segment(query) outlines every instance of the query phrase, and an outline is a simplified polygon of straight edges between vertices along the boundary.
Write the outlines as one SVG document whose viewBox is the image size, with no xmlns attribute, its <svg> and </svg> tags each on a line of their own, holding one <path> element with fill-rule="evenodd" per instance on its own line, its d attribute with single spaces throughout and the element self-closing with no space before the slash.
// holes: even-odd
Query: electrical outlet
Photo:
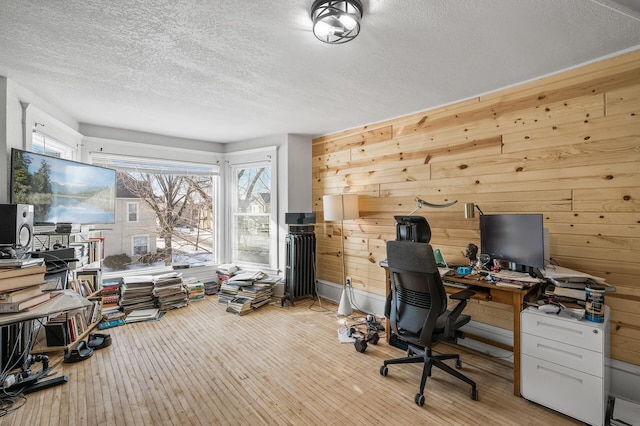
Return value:
<svg viewBox="0 0 640 426">
<path fill-rule="evenodd" d="M 347 286 L 351 286 L 352 282 L 352 280 L 350 276 L 347 276 L 346 279 L 346 284 Z"/>
</svg>

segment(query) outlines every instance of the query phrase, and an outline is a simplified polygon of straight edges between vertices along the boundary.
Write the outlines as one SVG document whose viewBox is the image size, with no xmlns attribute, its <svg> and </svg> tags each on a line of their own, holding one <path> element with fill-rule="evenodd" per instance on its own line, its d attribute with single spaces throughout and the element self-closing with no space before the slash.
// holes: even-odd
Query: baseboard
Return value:
<svg viewBox="0 0 640 426">
<path fill-rule="evenodd" d="M 640 389 L 640 366 L 616 360 L 611 360 L 610 371 L 611 376 L 610 387 L 611 395 L 618 396 L 631 401 L 638 401 L 637 389 Z M 513 331 L 473 321 L 466 325 L 461 329 L 470 334 L 495 341 L 508 346 L 513 346 Z M 352 306 L 366 313 L 372 313 L 379 317 L 384 317 L 385 297 L 357 290 L 353 290 L 351 294 L 353 295 Z M 459 339 L 458 344 L 491 356 L 513 362 L 513 353 L 469 338 Z M 317 280 L 318 294 L 322 297 L 338 303 L 343 290 L 343 286 L 327 281 Z"/>
</svg>

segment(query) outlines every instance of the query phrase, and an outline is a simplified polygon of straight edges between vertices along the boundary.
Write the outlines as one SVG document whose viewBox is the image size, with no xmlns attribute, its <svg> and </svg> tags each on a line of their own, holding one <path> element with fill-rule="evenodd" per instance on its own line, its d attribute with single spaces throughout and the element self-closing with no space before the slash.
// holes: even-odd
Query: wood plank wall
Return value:
<svg viewBox="0 0 640 426">
<path fill-rule="evenodd" d="M 475 202 L 486 213 L 543 213 L 545 226 L 550 232 L 550 254 L 554 263 L 603 277 L 618 289 L 616 294 L 607 293 L 606 301 L 612 311 L 612 357 L 640 366 L 640 159 L 640 49 L 626 54 L 465 101 L 392 120 L 313 139 L 313 202 L 318 218 L 317 267 L 319 279 L 342 283 L 340 222 L 323 222 L 322 196 L 326 194 L 355 193 L 359 195 L 360 219 L 344 221 L 346 274 L 352 277 L 354 288 L 380 295 L 385 294 L 384 273 L 377 263 L 385 258 L 385 242 L 395 238 L 393 214 L 408 214 L 415 206 L 415 196 L 437 204 L 458 199 L 458 204 L 445 209 L 420 209 L 417 214 L 426 216 L 432 228 L 432 246 L 440 248 L 448 262 L 464 262 L 463 252 L 468 243 L 479 245 L 479 219 L 464 219 L 463 202 Z M 512 317 L 508 308 L 490 302 L 471 305 L 471 313 L 475 320 L 510 329 Z"/>
</svg>

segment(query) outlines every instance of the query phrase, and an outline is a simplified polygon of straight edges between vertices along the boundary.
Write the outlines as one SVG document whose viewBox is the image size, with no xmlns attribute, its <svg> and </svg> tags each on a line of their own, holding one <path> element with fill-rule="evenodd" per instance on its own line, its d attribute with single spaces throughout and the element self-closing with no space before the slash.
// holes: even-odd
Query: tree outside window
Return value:
<svg viewBox="0 0 640 426">
<path fill-rule="evenodd" d="M 214 211 L 213 207 L 219 179 L 216 166 L 174 162 L 104 154 L 93 157 L 93 163 L 116 169 L 117 173 L 117 203 L 123 203 L 120 208 L 121 214 L 116 214 L 116 225 L 113 232 L 105 231 L 105 238 L 108 250 L 115 256 L 125 254 L 132 258 L 126 269 L 137 269 L 150 266 L 169 266 L 176 263 L 196 263 L 217 261 L 217 255 L 214 251 L 215 231 Z M 146 235 L 148 239 L 145 250 L 141 240 L 138 246 L 136 236 Z M 131 248 L 116 241 L 134 241 Z M 112 239 L 117 242 L 109 250 L 109 243 Z M 119 220 L 119 216 L 124 216 L 123 220 Z M 125 249 L 131 253 L 122 253 Z"/>
<path fill-rule="evenodd" d="M 232 229 L 233 233 L 232 242 L 232 261 L 264 265 L 268 266 L 271 262 L 271 230 L 270 226 L 271 212 L 271 168 L 269 163 L 246 166 L 237 166 L 233 168 L 234 184 L 234 205 Z"/>
</svg>

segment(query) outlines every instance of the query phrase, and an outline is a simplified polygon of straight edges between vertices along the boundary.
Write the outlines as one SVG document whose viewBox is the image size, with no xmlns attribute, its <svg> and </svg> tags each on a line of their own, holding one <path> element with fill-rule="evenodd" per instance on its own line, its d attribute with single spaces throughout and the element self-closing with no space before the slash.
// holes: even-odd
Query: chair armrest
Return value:
<svg viewBox="0 0 640 426">
<path fill-rule="evenodd" d="M 471 290 L 462 290 L 462 291 L 449 295 L 449 298 L 453 300 L 457 300 L 458 302 L 454 308 L 450 312 L 447 318 L 445 325 L 445 335 L 451 337 L 455 336 L 455 323 L 457 319 L 467 305 L 467 300 L 476 293 Z"/>
<path fill-rule="evenodd" d="M 477 293 L 471 290 L 462 290 L 462 291 L 452 294 L 448 295 L 450 299 L 459 300 L 467 300 L 471 298 L 472 296 L 476 294 Z"/>
</svg>

